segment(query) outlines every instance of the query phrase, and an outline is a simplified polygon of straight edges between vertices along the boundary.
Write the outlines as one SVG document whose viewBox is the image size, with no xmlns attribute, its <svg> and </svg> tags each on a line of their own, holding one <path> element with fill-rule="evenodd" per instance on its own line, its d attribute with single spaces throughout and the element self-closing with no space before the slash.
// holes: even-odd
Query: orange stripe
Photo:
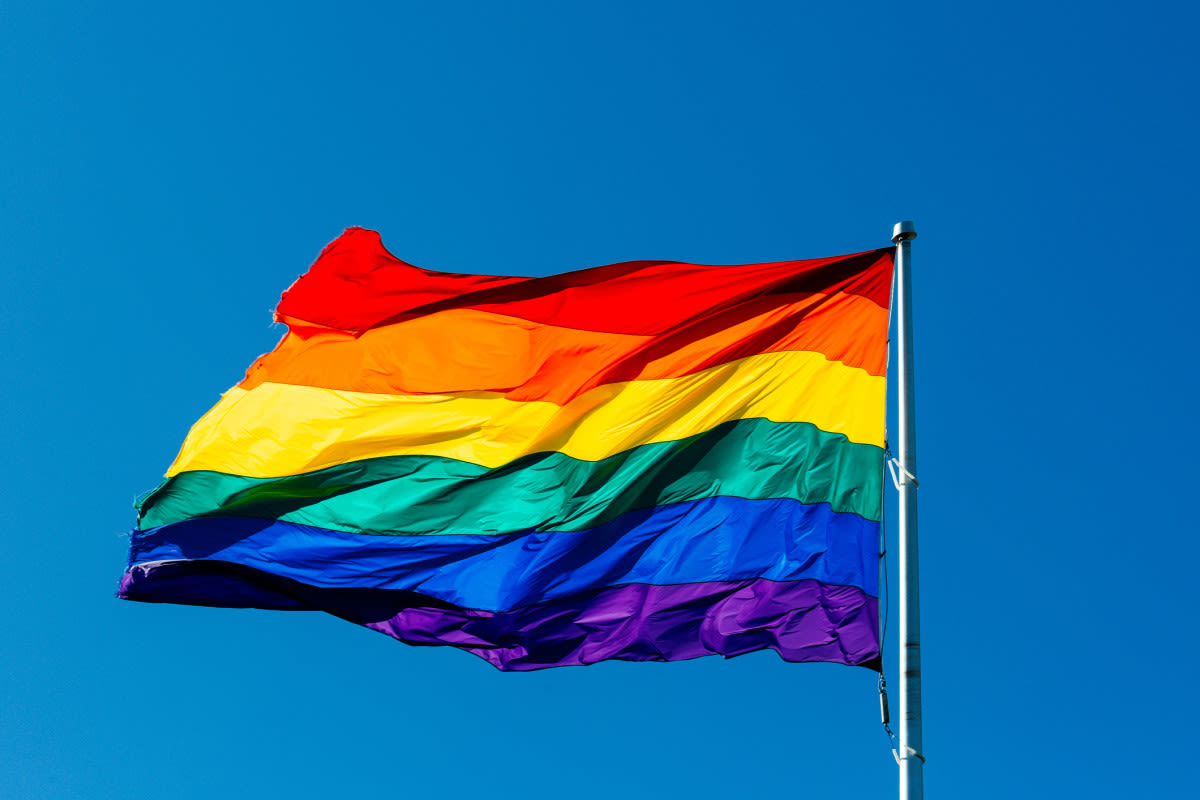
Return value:
<svg viewBox="0 0 1200 800">
<path fill-rule="evenodd" d="M 366 331 L 358 336 L 332 329 L 296 328 L 288 333 L 275 350 L 254 362 L 240 386 L 247 389 L 269 382 L 380 394 L 403 393 L 501 392 L 509 400 L 564 403 L 598 385 L 629 381 L 678 377 L 760 353 L 807 350 L 878 376 L 883 375 L 886 361 L 887 310 L 859 295 L 837 293 L 763 298 L 657 336 L 608 333 L 563 328 L 472 309 L 452 309 Z"/>
</svg>

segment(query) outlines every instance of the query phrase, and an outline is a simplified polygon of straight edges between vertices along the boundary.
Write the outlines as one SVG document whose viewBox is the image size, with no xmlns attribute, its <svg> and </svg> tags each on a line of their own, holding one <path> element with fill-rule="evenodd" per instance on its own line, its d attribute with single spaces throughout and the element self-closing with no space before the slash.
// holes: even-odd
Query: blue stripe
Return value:
<svg viewBox="0 0 1200 800">
<path fill-rule="evenodd" d="M 764 578 L 777 581 L 814 579 L 822 583 L 857 587 L 876 597 L 879 524 L 853 514 L 833 512 L 827 504 L 805 504 L 789 499 L 757 500 L 717 497 L 624 514 L 608 523 L 583 531 L 556 532 L 530 531 L 504 536 L 480 535 L 382 536 L 357 534 L 278 521 L 241 518 L 198 518 L 134 533 L 130 564 L 187 559 L 223 561 L 241 564 L 313 586 L 408 590 L 471 609 L 502 611 L 611 586 L 634 583 L 664 585 Z"/>
</svg>

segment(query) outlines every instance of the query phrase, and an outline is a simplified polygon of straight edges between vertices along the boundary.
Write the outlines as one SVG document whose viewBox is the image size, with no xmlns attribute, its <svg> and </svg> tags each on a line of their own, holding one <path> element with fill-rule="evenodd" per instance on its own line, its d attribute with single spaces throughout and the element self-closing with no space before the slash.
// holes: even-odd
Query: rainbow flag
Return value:
<svg viewBox="0 0 1200 800">
<path fill-rule="evenodd" d="M 439 273 L 411 266 L 388 253 L 376 232 L 353 228 L 329 245 L 276 307 L 287 333 L 192 429 L 160 487 L 142 499 L 120 597 L 142 601 L 328 612 L 415 645 L 450 645 L 472 652 L 504 670 L 525 670 L 606 660 L 661 661 L 774 649 L 788 661 L 825 661 L 879 667 L 877 577 L 884 450 L 885 374 L 892 248 L 816 260 L 725 266 L 635 261 L 540 278 Z"/>
</svg>

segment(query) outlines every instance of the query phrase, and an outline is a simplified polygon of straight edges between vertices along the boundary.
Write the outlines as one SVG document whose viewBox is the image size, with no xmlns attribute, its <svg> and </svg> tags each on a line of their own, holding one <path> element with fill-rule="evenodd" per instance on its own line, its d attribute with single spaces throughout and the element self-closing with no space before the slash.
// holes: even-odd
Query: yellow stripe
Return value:
<svg viewBox="0 0 1200 800">
<path fill-rule="evenodd" d="M 812 423 L 826 431 L 845 434 L 850 441 L 883 446 L 885 379 L 828 359 L 817 353 L 795 351 L 757 355 L 682 377 L 609 384 L 592 389 L 563 406 L 543 401 L 511 401 L 496 393 L 404 395 L 366 393 L 264 382 L 250 390 L 234 387 L 194 426 L 167 476 L 186 471 L 209 470 L 252 477 L 276 477 L 299 474 L 365 458 L 400 455 L 436 455 L 496 468 L 529 453 L 554 451 L 592 462 L 643 444 L 679 440 L 731 420 L 751 418 Z"/>
</svg>

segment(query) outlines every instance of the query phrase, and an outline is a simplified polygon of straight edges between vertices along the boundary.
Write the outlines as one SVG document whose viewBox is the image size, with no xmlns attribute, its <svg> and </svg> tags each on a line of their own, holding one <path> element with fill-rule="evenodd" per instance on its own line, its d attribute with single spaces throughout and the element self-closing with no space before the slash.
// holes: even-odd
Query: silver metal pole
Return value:
<svg viewBox="0 0 1200 800">
<path fill-rule="evenodd" d="M 899 800 L 923 800 L 923 764 L 921 714 L 921 683 L 917 516 L 917 472 L 910 243 L 917 235 L 913 221 L 901 221 L 894 226 L 892 241 L 897 245 L 896 260 L 897 279 L 896 311 L 898 344 L 899 488 L 899 635 L 900 639 L 899 662 Z"/>
</svg>

